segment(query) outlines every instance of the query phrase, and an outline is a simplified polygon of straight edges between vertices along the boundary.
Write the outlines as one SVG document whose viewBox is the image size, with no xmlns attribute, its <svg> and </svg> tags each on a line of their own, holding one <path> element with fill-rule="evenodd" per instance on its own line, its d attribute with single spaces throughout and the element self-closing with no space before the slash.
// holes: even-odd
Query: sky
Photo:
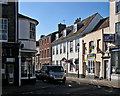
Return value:
<svg viewBox="0 0 120 96">
<path fill-rule="evenodd" d="M 36 40 L 38 40 L 40 39 L 40 35 L 47 35 L 58 30 L 58 24 L 63 23 L 61 24 L 66 24 L 66 26 L 70 26 L 74 24 L 74 22 L 77 18 L 81 17 L 82 20 L 96 13 L 97 11 L 101 16 L 105 17 L 104 18 L 109 16 L 109 2 L 20 2 L 19 5 L 19 13 L 23 14 L 24 15 L 35 19 L 39 21 L 39 24 L 37 25 L 36 32 Z"/>
</svg>

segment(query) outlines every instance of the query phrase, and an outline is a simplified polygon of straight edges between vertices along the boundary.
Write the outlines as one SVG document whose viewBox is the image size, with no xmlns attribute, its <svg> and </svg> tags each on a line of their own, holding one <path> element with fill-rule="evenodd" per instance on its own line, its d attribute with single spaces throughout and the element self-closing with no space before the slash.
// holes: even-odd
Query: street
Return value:
<svg viewBox="0 0 120 96">
<path fill-rule="evenodd" d="M 93 95 L 91 96 L 98 94 L 98 95 L 102 94 L 107 95 L 118 95 L 116 96 L 120 95 L 118 89 L 117 91 L 112 88 L 99 86 L 97 85 L 93 85 L 85 83 L 81 83 L 77 81 L 73 80 L 66 80 L 66 83 L 64 84 L 61 82 L 48 82 L 44 83 L 40 80 L 37 80 L 35 84 L 31 84 L 20 86 L 22 87 L 19 87 L 15 86 L 17 87 L 9 86 L 3 87 L 3 95 L 15 95 L 13 94 L 18 95 L 67 95 L 71 96 L 70 95 L 74 96 L 85 95 Z"/>
</svg>

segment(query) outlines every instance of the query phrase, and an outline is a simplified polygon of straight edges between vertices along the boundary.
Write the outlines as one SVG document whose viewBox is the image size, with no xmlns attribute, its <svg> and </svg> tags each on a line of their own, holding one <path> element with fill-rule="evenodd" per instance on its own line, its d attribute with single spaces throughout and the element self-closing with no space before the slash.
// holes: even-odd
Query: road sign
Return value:
<svg viewBox="0 0 120 96">
<path fill-rule="evenodd" d="M 27 56 L 29 57 L 26 57 L 26 61 L 31 62 L 32 61 L 32 57 L 31 56 Z"/>
</svg>

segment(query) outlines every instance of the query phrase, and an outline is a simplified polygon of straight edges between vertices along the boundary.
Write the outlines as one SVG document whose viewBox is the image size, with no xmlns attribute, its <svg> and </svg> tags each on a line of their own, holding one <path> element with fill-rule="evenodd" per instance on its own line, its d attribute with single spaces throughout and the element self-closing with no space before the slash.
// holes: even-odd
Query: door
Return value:
<svg viewBox="0 0 120 96">
<path fill-rule="evenodd" d="M 7 64 L 7 73 L 8 77 L 7 75 L 8 79 L 8 83 L 10 84 L 13 84 L 14 82 L 14 64 Z"/>
<path fill-rule="evenodd" d="M 105 67 L 104 78 L 107 79 L 108 79 L 108 65 L 109 61 L 107 60 L 104 61 L 104 67 L 105 65 L 104 69 Z"/>
<path fill-rule="evenodd" d="M 99 62 L 98 61 L 96 65 L 97 67 L 97 71 L 96 69 L 98 78 L 102 75 L 100 75 L 101 68 L 99 67 L 101 67 L 101 63 Z"/>
</svg>

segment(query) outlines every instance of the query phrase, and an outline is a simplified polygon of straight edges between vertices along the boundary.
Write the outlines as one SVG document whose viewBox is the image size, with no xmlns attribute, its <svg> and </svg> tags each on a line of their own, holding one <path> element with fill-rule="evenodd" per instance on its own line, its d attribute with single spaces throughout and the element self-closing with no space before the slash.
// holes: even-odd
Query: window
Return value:
<svg viewBox="0 0 120 96">
<path fill-rule="evenodd" d="M 79 42 L 79 39 L 76 39 L 75 42 L 75 49 L 76 53 L 78 49 L 78 46 L 77 46 Z"/>
<path fill-rule="evenodd" d="M 87 51 L 86 47 L 86 43 L 83 43 L 83 54 L 86 54 L 86 49 Z"/>
<path fill-rule="evenodd" d="M 116 2 L 116 13 L 119 13 L 120 11 L 120 1 L 118 2 Z"/>
<path fill-rule="evenodd" d="M 119 22 L 117 23 L 116 24 L 116 40 L 120 40 L 120 22 Z"/>
<path fill-rule="evenodd" d="M 66 30 L 63 31 L 63 35 L 65 38 L 66 34 Z"/>
<path fill-rule="evenodd" d="M 70 71 L 73 71 L 73 59 L 70 59 L 71 64 L 69 64 L 70 66 Z"/>
<path fill-rule="evenodd" d="M 46 38 L 45 40 L 45 45 L 46 43 Z"/>
<path fill-rule="evenodd" d="M 100 53 L 100 39 L 98 39 L 97 42 L 97 53 Z"/>
<path fill-rule="evenodd" d="M 104 42 L 104 50 L 105 52 L 108 48 L 108 43 L 106 42 Z"/>
<path fill-rule="evenodd" d="M 73 31 L 74 32 L 78 31 L 77 30 L 77 24 L 74 24 Z"/>
<path fill-rule="evenodd" d="M 35 39 L 35 24 L 30 22 L 30 39 Z"/>
<path fill-rule="evenodd" d="M 62 44 L 60 44 L 60 55 L 62 52 Z"/>
<path fill-rule="evenodd" d="M 44 58 L 44 54 L 42 50 L 42 58 Z"/>
<path fill-rule="evenodd" d="M 88 64 L 88 73 L 95 73 L 95 65 L 94 61 L 91 60 L 91 62 L 89 59 Z"/>
<path fill-rule="evenodd" d="M 40 52 L 40 59 L 41 57 L 41 50 Z"/>
<path fill-rule="evenodd" d="M 94 42 L 92 41 L 90 42 L 89 43 L 89 52 L 92 53 L 94 52 Z"/>
<path fill-rule="evenodd" d="M 6 18 L 2 19 L 0 17 L 0 40 L 8 40 L 8 19 L 4 19 Z"/>
<path fill-rule="evenodd" d="M 45 59 L 46 57 L 46 49 L 45 51 Z"/>
<path fill-rule="evenodd" d="M 67 52 L 66 51 L 66 43 L 63 43 L 63 53 Z"/>
<path fill-rule="evenodd" d="M 58 61 L 56 61 L 56 65 L 58 65 Z"/>
<path fill-rule="evenodd" d="M 47 39 L 47 43 L 49 44 L 49 36 Z"/>
<path fill-rule="evenodd" d="M 47 57 L 49 57 L 49 49 L 47 49 Z"/>
<path fill-rule="evenodd" d="M 53 55 L 55 55 L 55 49 L 53 47 Z"/>
<path fill-rule="evenodd" d="M 2 0 L 1 2 L 0 0 L 0 4 L 8 4 L 8 0 Z"/>
<path fill-rule="evenodd" d="M 73 52 L 73 41 L 70 41 L 70 52 Z"/>
<path fill-rule="evenodd" d="M 59 37 L 58 36 L 60 35 L 56 34 L 56 41 Z"/>
<path fill-rule="evenodd" d="M 44 45 L 44 40 L 42 40 L 42 45 Z"/>
<path fill-rule="evenodd" d="M 56 56 L 58 53 L 58 44 L 56 47 Z"/>
</svg>

